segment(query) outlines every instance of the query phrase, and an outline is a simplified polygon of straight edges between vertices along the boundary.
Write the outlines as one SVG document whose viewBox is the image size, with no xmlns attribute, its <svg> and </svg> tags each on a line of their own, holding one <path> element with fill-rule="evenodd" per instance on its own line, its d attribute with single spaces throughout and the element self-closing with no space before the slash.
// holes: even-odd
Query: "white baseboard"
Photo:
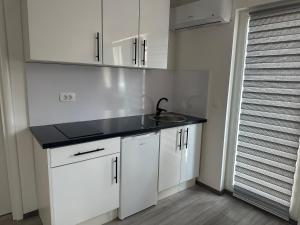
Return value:
<svg viewBox="0 0 300 225">
<path fill-rule="evenodd" d="M 109 212 L 94 218 L 79 224 L 77 225 L 101 225 L 111 221 L 117 218 L 117 210 L 114 210 Z"/>
</svg>

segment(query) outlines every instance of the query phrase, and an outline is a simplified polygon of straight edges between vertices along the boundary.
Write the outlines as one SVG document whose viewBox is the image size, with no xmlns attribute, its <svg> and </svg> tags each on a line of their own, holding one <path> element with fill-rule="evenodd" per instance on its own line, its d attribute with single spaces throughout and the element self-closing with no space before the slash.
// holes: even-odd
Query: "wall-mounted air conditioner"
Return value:
<svg viewBox="0 0 300 225">
<path fill-rule="evenodd" d="M 209 24 L 222 23 L 226 23 L 230 22 L 231 18 L 232 8 L 232 0 L 201 0 L 179 6 L 171 9 L 171 30 L 189 29 Z"/>
</svg>

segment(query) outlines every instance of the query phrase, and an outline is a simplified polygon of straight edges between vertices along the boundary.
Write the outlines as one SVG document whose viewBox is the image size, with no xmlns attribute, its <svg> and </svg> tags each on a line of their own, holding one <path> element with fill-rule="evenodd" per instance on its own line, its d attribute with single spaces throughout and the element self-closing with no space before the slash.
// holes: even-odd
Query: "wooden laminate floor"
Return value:
<svg viewBox="0 0 300 225">
<path fill-rule="evenodd" d="M 11 215 L 7 215 L 5 216 L 1 216 L 0 219 L 0 225 L 42 225 L 42 222 L 41 222 L 39 217 L 38 216 L 27 218 L 29 219 L 25 219 L 21 221 L 14 221 L 13 222 L 12 217 Z"/>
<path fill-rule="evenodd" d="M 283 225 L 290 224 L 270 214 L 258 209 L 227 194 L 219 196 L 199 186 L 194 187 L 184 191 L 165 199 L 161 200 L 157 206 L 149 208 L 122 221 L 116 220 L 106 224 L 107 225 Z"/>
<path fill-rule="evenodd" d="M 219 196 L 199 186 L 194 187 L 160 201 L 158 205 L 145 210 L 122 221 L 116 220 L 106 224 L 107 225 L 287 225 L 288 223 L 274 216 L 245 203 L 228 195 Z M 22 225 L 42 225 L 38 217 L 33 217 L 20 222 L 12 222 L 10 215 L 6 216 L 0 217 L 0 225 L 11 225 L 15 224 Z"/>
</svg>

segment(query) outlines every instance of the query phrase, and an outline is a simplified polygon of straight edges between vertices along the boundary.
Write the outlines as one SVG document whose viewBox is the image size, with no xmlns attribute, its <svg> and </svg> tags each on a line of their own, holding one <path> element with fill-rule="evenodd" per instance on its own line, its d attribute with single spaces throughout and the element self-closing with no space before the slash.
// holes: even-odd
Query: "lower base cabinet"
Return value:
<svg viewBox="0 0 300 225">
<path fill-rule="evenodd" d="M 113 138 L 104 140 L 51 149 L 42 149 L 36 141 L 35 144 L 35 159 L 38 201 L 39 212 L 43 225 L 74 225 L 79 224 L 119 208 L 120 174 L 120 138 Z"/>
<path fill-rule="evenodd" d="M 202 129 L 202 124 L 193 124 L 188 126 L 165 129 L 161 130 L 160 143 L 159 175 L 159 180 L 158 191 L 160 192 L 175 186 L 183 182 L 190 180 L 199 176 L 200 156 L 201 145 Z"/>
<path fill-rule="evenodd" d="M 51 169 L 52 181 L 53 204 L 54 224 L 59 225 L 72 225 L 80 223 L 110 211 L 119 207 L 119 180 L 114 179 L 117 164 L 115 163 L 120 157 L 119 153 L 107 156 L 93 159 Z"/>
<path fill-rule="evenodd" d="M 119 208 L 120 194 L 120 160 L 121 138 L 115 138 L 51 149 L 42 149 L 36 141 L 34 149 L 35 155 L 36 180 L 39 212 L 43 225 L 74 225 L 79 224 L 113 211 Z M 201 146 L 202 124 L 191 125 L 161 130 L 160 137 L 160 141 L 158 191 L 163 191 L 199 176 L 200 152 Z M 155 186 L 153 190 L 157 190 Z"/>
<path fill-rule="evenodd" d="M 194 124 L 196 125 L 187 126 L 183 127 L 182 139 L 183 143 L 181 151 L 181 161 L 180 166 L 181 170 L 180 179 L 180 183 L 190 180 L 199 176 L 200 166 L 201 141 L 202 133 L 202 125 L 200 125 Z"/>
<path fill-rule="evenodd" d="M 161 130 L 160 137 L 160 144 L 159 167 L 159 174 L 158 191 L 160 192 L 178 184 L 180 179 L 180 172 L 181 152 L 179 146 L 181 132 L 181 128 L 175 128 L 165 129 Z"/>
</svg>

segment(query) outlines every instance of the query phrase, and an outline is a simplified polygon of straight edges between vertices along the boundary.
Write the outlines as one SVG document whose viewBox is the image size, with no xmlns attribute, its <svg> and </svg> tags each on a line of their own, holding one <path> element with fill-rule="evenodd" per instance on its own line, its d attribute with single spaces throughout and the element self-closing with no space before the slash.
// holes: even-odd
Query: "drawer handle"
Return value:
<svg viewBox="0 0 300 225">
<path fill-rule="evenodd" d="M 90 151 L 84 152 L 80 152 L 73 155 L 75 156 L 79 156 L 83 155 L 97 152 L 105 150 L 104 148 L 100 148 L 102 149 L 98 149 Z"/>
</svg>

